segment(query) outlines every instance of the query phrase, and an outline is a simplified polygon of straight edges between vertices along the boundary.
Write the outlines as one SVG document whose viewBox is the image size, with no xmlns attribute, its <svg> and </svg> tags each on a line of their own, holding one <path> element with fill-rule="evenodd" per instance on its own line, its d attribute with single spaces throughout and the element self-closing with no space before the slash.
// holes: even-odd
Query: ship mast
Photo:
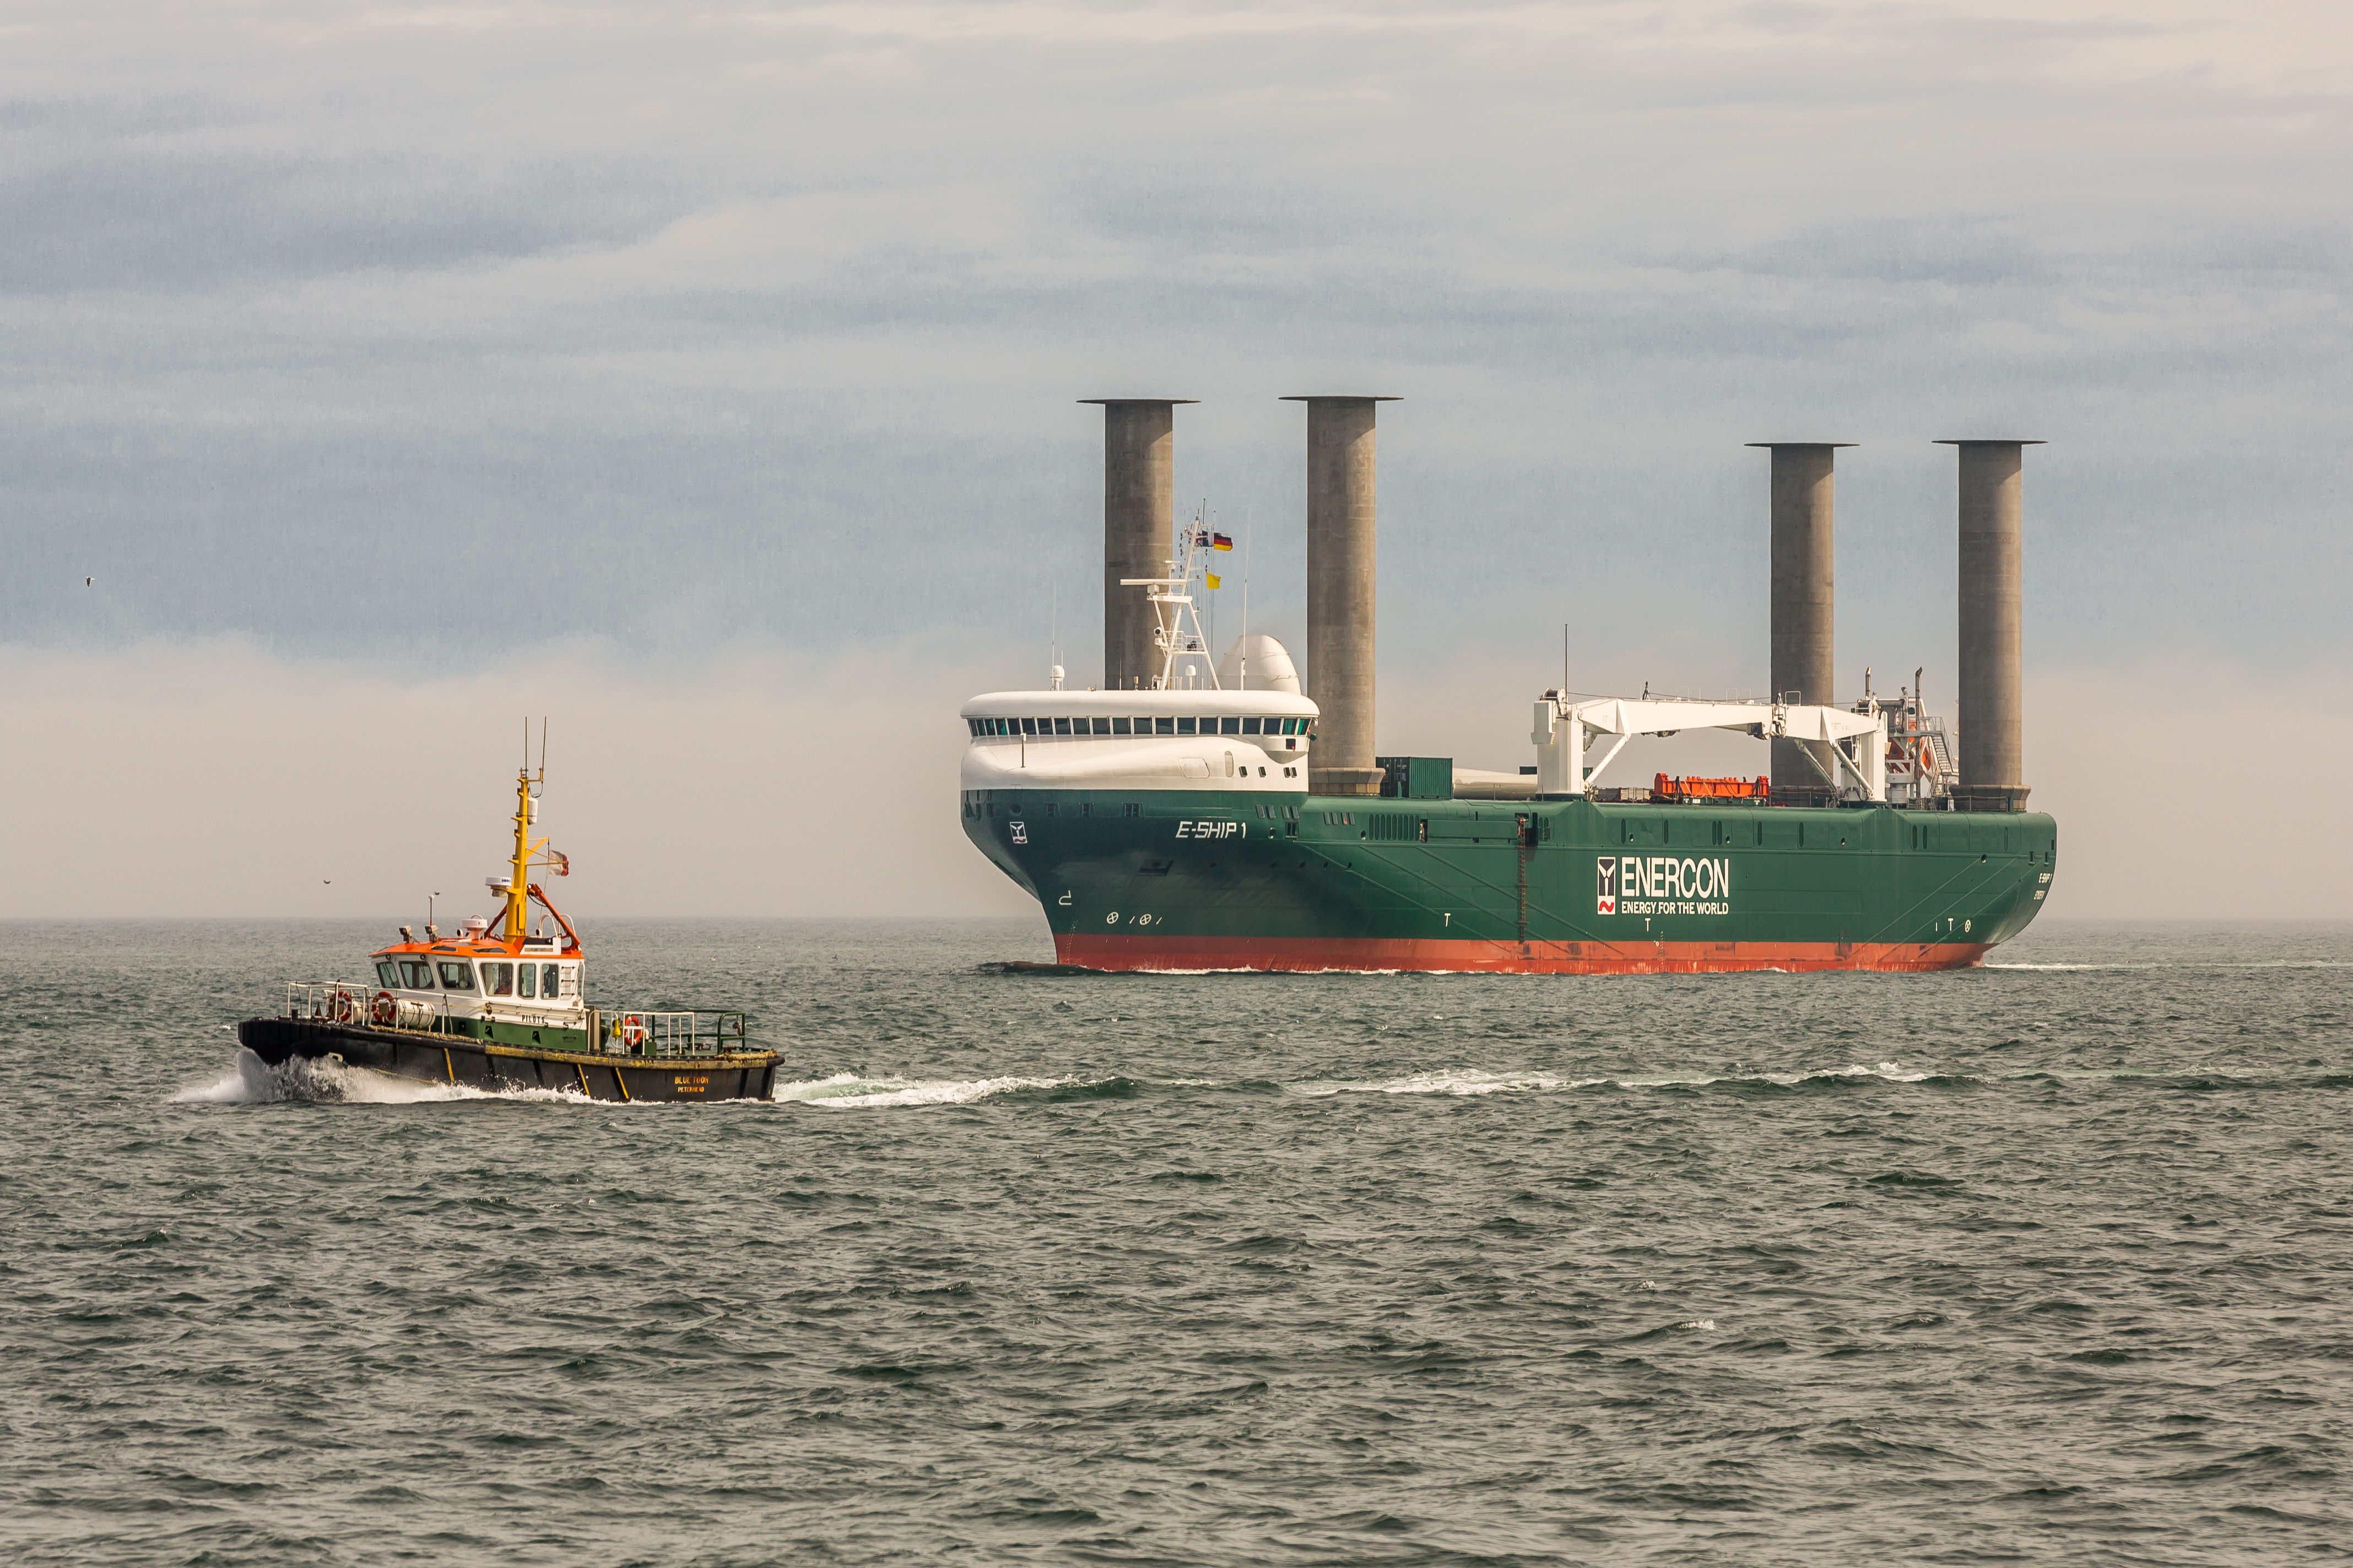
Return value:
<svg viewBox="0 0 2353 1568">
<path fill-rule="evenodd" d="M 1147 586 L 1156 622 L 1155 642 L 1162 657 L 1161 670 L 1154 682 L 1154 689 L 1172 689 L 1178 659 L 1199 658 L 1209 689 L 1220 689 L 1215 665 L 1201 630 L 1198 611 L 1192 589 L 1205 577 L 1207 554 L 1211 541 L 1205 501 L 1194 520 L 1182 530 L 1181 543 L 1176 544 L 1167 563 L 1167 575 L 1160 579 L 1121 579 L 1122 586 Z"/>
<path fill-rule="evenodd" d="M 529 886 L 528 874 L 533 855 L 548 845 L 548 838 L 533 842 L 529 834 L 534 814 L 533 785 L 544 784 L 544 732 L 543 738 L 541 766 L 535 774 L 529 766 L 528 720 L 524 723 L 524 765 L 519 769 L 513 858 L 507 888 L 502 935 L 509 942 L 521 940 L 527 934 Z"/>
</svg>

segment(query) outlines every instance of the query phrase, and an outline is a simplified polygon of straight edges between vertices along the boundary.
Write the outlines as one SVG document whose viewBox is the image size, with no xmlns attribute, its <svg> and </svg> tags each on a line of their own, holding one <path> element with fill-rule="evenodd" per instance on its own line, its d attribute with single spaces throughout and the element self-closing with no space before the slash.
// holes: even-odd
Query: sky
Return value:
<svg viewBox="0 0 2353 1568">
<path fill-rule="evenodd" d="M 1018 914 L 1028 905 L 964 844 L 953 803 L 963 696 L 1039 682 L 1055 649 L 1081 685 L 1100 674 L 1102 396 L 1178 395 L 1176 489 L 1244 541 L 1252 626 L 1303 641 L 1303 414 L 1286 393 L 1389 393 L 1379 416 L 1379 745 L 1501 768 L 1525 762 L 1527 700 L 1568 667 L 1577 689 L 1755 692 L 1766 684 L 1766 457 L 1747 441 L 1838 439 L 1839 696 L 1926 669 L 1930 704 L 1951 712 L 1956 612 L 1952 436 L 2043 437 L 2027 455 L 2027 775 L 2065 851 L 2054 915 L 2353 915 L 2353 847 L 2254 851 L 2231 803 L 2330 788 L 2353 767 L 2348 415 L 2353 412 L 2353 10 L 2284 3 L 1335 5 L 144 5 L 0 0 L 0 916 L 394 914 L 493 871 L 522 717 L 550 718 L 550 809 L 584 914 Z M 1219 641 L 1242 629 L 1239 584 L 1218 595 Z"/>
</svg>

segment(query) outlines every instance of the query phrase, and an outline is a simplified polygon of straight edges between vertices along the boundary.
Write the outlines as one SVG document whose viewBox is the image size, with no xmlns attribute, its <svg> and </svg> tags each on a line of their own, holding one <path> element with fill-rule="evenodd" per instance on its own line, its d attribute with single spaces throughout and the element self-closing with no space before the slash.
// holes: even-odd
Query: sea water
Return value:
<svg viewBox="0 0 2353 1568">
<path fill-rule="evenodd" d="M 273 1072 L 238 1053 L 230 1026 L 279 1005 L 280 980 L 353 978 L 390 926 L 248 923 L 0 925 L 7 1236 L 0 1369 L 0 1553 L 13 1563 L 374 1563 L 1946 1562 L 2274 1563 L 2344 1555 L 2353 1537 L 2353 927 L 2036 927 L 1982 970 L 1935 975 L 1075 977 L 992 967 L 1050 954 L 1034 921 L 598 923 L 590 984 L 614 1003 L 741 1007 L 786 1059 L 774 1103 L 628 1107 L 393 1083 L 325 1067 Z"/>
</svg>

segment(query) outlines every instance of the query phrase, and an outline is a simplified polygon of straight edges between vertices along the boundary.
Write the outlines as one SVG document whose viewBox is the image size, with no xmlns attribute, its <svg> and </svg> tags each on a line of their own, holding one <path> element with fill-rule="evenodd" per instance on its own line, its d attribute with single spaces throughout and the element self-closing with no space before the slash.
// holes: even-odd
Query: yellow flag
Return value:
<svg viewBox="0 0 2353 1568">
<path fill-rule="evenodd" d="M 1212 574 L 1207 575 L 1207 584 L 1209 589 L 1216 590 L 1221 586 L 1221 580 L 1219 576 Z"/>
</svg>

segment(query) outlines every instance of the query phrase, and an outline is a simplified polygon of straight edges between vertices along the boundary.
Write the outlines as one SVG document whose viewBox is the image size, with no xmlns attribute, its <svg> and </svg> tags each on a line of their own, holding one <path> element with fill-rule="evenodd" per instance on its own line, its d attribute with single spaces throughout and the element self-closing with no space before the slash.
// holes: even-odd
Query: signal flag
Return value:
<svg viewBox="0 0 2353 1568">
<path fill-rule="evenodd" d="M 1221 585 L 1221 579 L 1218 574 L 1210 574 L 1207 575 L 1207 586 L 1211 590 L 1218 590 Z"/>
</svg>

